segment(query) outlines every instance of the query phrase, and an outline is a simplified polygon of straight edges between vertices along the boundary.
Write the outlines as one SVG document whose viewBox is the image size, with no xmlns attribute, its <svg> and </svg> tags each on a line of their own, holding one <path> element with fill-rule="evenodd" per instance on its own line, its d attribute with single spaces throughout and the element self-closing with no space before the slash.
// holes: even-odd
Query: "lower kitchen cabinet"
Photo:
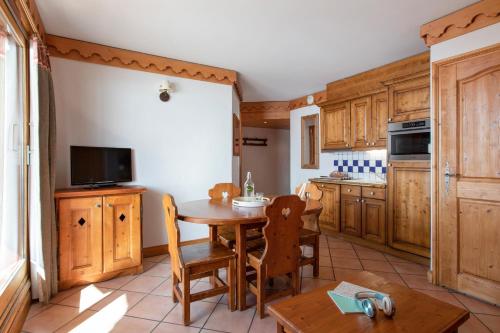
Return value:
<svg viewBox="0 0 500 333">
<path fill-rule="evenodd" d="M 382 244 L 385 244 L 386 240 L 386 204 L 385 200 L 372 199 L 366 198 L 362 198 L 362 237 L 367 240 L 368 240 Z"/>
<path fill-rule="evenodd" d="M 347 196 L 341 196 L 341 232 L 350 235 L 360 237 L 361 235 L 362 224 L 361 201 L 361 197 Z"/>
<path fill-rule="evenodd" d="M 320 226 L 321 230 L 332 233 L 338 233 L 340 230 L 340 185 L 335 184 L 315 183 L 315 184 L 323 193 L 321 201 L 323 206 L 323 209 L 319 219 L 320 221 Z"/>
<path fill-rule="evenodd" d="M 393 161 L 388 166 L 388 244 L 393 248 L 426 257 L 430 257 L 430 233 L 431 229 L 430 220 L 430 165 L 429 161 Z"/>
</svg>

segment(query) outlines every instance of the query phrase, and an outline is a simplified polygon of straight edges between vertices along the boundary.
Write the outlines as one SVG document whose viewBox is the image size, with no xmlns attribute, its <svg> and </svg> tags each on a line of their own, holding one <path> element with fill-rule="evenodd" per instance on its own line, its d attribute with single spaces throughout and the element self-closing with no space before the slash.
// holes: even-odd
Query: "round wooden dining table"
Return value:
<svg viewBox="0 0 500 333">
<path fill-rule="evenodd" d="M 209 225 L 210 229 L 210 241 L 217 242 L 217 226 L 233 225 L 235 228 L 235 250 L 237 254 L 237 299 L 238 307 L 240 311 L 246 310 L 246 230 L 264 226 L 267 221 L 265 213 L 265 207 L 250 208 L 233 206 L 231 199 L 204 199 L 178 204 L 178 219 L 186 222 Z M 322 205 L 319 201 L 311 200 L 307 200 L 305 209 L 303 215 L 308 215 L 320 213 L 322 209 Z"/>
</svg>

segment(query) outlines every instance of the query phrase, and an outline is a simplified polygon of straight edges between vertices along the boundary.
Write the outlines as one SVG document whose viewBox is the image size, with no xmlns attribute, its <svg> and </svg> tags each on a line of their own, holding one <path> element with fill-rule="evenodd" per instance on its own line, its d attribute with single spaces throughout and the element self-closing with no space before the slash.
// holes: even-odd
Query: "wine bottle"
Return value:
<svg viewBox="0 0 500 333">
<path fill-rule="evenodd" d="M 251 172 L 247 172 L 247 178 L 244 184 L 244 196 L 247 197 L 254 197 L 255 195 L 255 191 L 254 182 L 252 181 Z"/>
</svg>

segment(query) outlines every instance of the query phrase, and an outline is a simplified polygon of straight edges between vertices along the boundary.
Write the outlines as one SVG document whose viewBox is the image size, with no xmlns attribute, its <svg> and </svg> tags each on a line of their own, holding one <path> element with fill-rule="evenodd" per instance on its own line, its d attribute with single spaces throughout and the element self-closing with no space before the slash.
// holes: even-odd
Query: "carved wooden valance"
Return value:
<svg viewBox="0 0 500 333">
<path fill-rule="evenodd" d="M 426 45 L 430 46 L 484 27 L 500 22 L 500 0 L 483 0 L 424 25 L 420 28 L 420 35 L 424 40 Z"/>
<path fill-rule="evenodd" d="M 237 71 L 204 65 L 138 52 L 83 41 L 51 35 L 46 35 L 46 40 L 49 50 L 51 56 L 87 62 L 155 73 L 222 84 L 237 85 Z"/>
</svg>

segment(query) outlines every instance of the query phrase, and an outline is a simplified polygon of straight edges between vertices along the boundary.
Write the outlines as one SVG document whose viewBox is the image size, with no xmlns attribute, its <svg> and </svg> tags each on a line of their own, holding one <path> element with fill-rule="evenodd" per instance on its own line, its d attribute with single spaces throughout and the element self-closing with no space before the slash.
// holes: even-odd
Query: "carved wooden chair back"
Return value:
<svg viewBox="0 0 500 333">
<path fill-rule="evenodd" d="M 163 206 L 165 214 L 165 222 L 168 238 L 168 248 L 171 259 L 171 266 L 173 271 L 179 278 L 181 277 L 182 255 L 179 250 L 180 244 L 180 233 L 177 221 L 177 208 L 173 196 L 169 194 L 164 194 L 163 199 Z"/>
<path fill-rule="evenodd" d="M 323 193 L 315 184 L 309 183 L 304 183 L 298 186 L 297 186 L 295 190 L 295 194 L 296 194 L 303 199 L 321 200 Z"/>
<path fill-rule="evenodd" d="M 216 199 L 231 198 L 239 196 L 241 192 L 240 188 L 231 183 L 216 183 L 213 188 L 209 190 L 208 194 L 211 199 Z"/>
<path fill-rule="evenodd" d="M 301 217 L 306 205 L 297 195 L 287 195 L 274 198 L 270 204 L 266 207 L 265 212 L 268 219 L 267 223 L 263 230 L 264 237 L 266 241 L 266 246 L 261 261 L 264 266 L 266 277 L 273 277 L 283 275 L 291 272 L 295 272 L 299 264 L 300 252 L 299 241 L 300 229 L 303 223 Z"/>
</svg>

